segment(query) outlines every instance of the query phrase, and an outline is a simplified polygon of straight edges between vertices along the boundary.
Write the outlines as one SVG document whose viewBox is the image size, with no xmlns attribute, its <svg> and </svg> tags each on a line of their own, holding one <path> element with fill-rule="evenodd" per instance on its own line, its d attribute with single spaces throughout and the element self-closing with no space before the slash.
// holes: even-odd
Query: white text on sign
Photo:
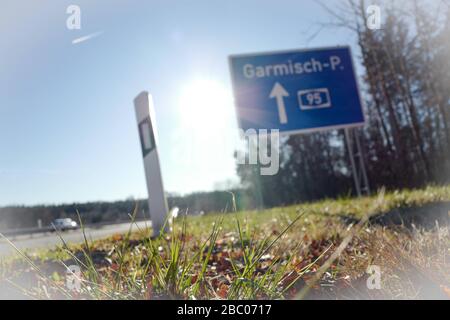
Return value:
<svg viewBox="0 0 450 320">
<path fill-rule="evenodd" d="M 279 64 L 272 64 L 261 66 L 263 65 L 256 66 L 252 64 L 245 64 L 243 67 L 243 73 L 246 78 L 251 79 L 255 78 L 278 77 L 294 75 L 322 72 L 326 70 L 336 71 L 337 70 L 343 70 L 343 66 L 341 66 L 341 59 L 337 56 L 332 55 L 326 62 L 319 61 L 313 58 L 304 62 L 293 62 L 289 59 L 287 63 Z"/>
</svg>

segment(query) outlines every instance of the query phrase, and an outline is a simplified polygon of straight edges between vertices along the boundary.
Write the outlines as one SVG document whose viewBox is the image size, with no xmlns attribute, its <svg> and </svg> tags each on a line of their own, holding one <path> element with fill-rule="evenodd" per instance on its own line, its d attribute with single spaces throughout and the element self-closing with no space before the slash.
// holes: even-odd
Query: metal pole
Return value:
<svg viewBox="0 0 450 320">
<path fill-rule="evenodd" d="M 352 173 L 354 181 L 356 192 L 358 197 L 362 196 L 361 195 L 361 190 L 355 162 L 353 150 L 353 147 L 351 139 L 351 133 L 349 128 L 345 128 L 345 137 L 349 156 L 351 164 L 352 169 Z"/>
<path fill-rule="evenodd" d="M 359 155 L 361 172 L 364 184 L 364 188 L 368 196 L 371 192 L 368 178 L 364 159 L 359 135 L 356 131 L 356 128 L 354 132 L 356 143 L 357 151 Z"/>
</svg>

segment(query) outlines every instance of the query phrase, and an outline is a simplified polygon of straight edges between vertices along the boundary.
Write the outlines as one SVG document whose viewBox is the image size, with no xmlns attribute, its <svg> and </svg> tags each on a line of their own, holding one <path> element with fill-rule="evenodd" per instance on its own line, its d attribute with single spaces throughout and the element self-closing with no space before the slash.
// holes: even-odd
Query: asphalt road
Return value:
<svg viewBox="0 0 450 320">
<path fill-rule="evenodd" d="M 56 233 L 44 233 L 46 234 L 23 235 L 9 238 L 19 250 L 23 250 L 30 249 L 51 248 L 58 244 L 61 244 L 61 240 Z M 86 227 L 85 232 L 88 240 L 92 240 L 104 238 L 117 233 L 127 233 L 130 227 L 130 223 L 107 225 L 99 227 Z M 62 238 L 68 243 L 80 243 L 84 241 L 82 230 L 74 230 L 72 231 L 68 231 L 61 233 Z M 0 239 L 0 256 L 16 255 L 17 253 L 14 248 L 4 240 Z M 151 221 L 142 221 L 133 224 L 133 230 L 137 230 L 137 225 L 140 229 L 151 226 Z"/>
</svg>

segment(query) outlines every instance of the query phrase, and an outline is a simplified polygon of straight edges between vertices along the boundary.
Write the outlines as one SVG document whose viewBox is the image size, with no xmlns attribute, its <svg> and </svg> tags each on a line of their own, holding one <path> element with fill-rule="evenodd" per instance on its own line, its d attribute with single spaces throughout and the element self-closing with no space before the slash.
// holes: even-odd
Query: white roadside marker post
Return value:
<svg viewBox="0 0 450 320">
<path fill-rule="evenodd" d="M 149 93 L 144 91 L 139 94 L 134 100 L 135 110 L 143 157 L 148 193 L 148 201 L 149 211 L 151 219 L 153 231 L 153 237 L 157 237 L 163 232 L 168 232 L 170 229 L 168 218 L 168 207 L 164 191 L 159 159 L 158 152 L 158 142 L 154 109 L 152 97 Z"/>
</svg>

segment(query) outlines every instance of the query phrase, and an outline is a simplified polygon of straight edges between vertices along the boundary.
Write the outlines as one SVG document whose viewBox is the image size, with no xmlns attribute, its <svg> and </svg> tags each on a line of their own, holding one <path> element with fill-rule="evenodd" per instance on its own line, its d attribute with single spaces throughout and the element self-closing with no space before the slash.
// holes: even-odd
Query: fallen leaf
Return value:
<svg viewBox="0 0 450 320">
<path fill-rule="evenodd" d="M 228 294 L 229 286 L 225 284 L 221 284 L 219 289 L 217 293 L 220 298 L 224 299 L 226 298 Z"/>
</svg>

